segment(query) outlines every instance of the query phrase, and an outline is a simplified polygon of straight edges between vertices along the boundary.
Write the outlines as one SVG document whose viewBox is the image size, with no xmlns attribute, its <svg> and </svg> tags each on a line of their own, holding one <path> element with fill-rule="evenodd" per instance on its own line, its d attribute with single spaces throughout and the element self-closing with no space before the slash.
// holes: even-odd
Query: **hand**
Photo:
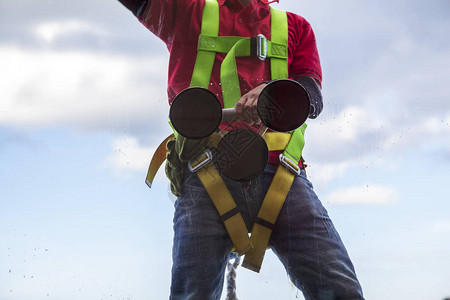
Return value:
<svg viewBox="0 0 450 300">
<path fill-rule="evenodd" d="M 237 119 L 246 122 L 251 125 L 254 123 L 261 123 L 257 110 L 257 106 L 258 98 L 261 92 L 268 83 L 264 83 L 259 85 L 241 97 L 239 101 L 235 104 L 235 111 Z"/>
</svg>

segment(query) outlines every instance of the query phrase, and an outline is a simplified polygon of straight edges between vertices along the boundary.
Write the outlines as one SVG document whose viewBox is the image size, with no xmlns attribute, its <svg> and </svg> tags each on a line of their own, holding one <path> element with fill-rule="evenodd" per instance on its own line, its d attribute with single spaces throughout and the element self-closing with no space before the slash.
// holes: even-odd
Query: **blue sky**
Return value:
<svg viewBox="0 0 450 300">
<path fill-rule="evenodd" d="M 171 260 L 173 198 L 168 191 L 168 183 L 161 171 L 151 191 L 143 182 L 152 152 L 171 129 L 167 124 L 168 107 L 165 92 L 167 76 L 167 54 L 164 45 L 141 25 L 116 1 L 5 1 L 0 2 L 0 186 L 0 300 L 163 299 L 168 298 Z M 309 176 L 341 235 L 353 260 L 367 299 L 381 300 L 400 299 L 443 299 L 450 296 L 450 204 L 448 200 L 450 167 L 450 93 L 448 69 L 450 65 L 449 18 L 450 4 L 443 0 L 426 3 L 422 1 L 304 1 L 282 0 L 278 7 L 307 17 L 315 30 L 324 73 L 323 89 L 325 108 L 320 118 L 309 122 L 305 152 Z M 239 299 L 303 299 L 290 283 L 278 259 L 268 252 L 260 275 L 239 268 L 237 282 Z"/>
</svg>

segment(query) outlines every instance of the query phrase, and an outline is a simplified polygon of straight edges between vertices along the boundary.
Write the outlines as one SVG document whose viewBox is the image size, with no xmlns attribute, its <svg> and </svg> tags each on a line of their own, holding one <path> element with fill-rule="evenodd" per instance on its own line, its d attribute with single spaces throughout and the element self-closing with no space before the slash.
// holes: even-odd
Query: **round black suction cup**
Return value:
<svg viewBox="0 0 450 300">
<path fill-rule="evenodd" d="M 286 79 L 282 79 L 271 82 L 263 89 L 258 100 L 258 113 L 263 123 L 268 127 L 276 131 L 285 132 L 295 130 L 303 124 L 309 116 L 310 102 L 307 93 L 299 83 L 295 81 Z"/>
<path fill-rule="evenodd" d="M 226 134 L 219 143 L 217 148 L 218 152 L 215 157 L 215 161 L 224 175 L 233 180 L 240 181 L 249 181 L 260 175 L 264 170 L 267 164 L 269 152 L 268 151 L 267 145 L 263 138 L 254 131 L 247 129 L 236 129 Z"/>
<path fill-rule="evenodd" d="M 200 139 L 208 136 L 216 130 L 221 122 L 222 112 L 221 104 L 216 95 L 207 89 L 199 87 L 192 87 L 184 90 L 177 95 L 171 104 L 169 116 L 173 127 L 180 134 L 185 137 L 193 139 Z"/>
</svg>

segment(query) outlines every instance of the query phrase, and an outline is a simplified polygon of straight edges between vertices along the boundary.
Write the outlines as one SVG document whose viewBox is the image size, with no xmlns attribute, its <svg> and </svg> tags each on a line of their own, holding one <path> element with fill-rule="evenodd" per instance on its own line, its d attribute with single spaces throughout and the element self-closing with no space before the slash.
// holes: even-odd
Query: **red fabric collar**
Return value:
<svg viewBox="0 0 450 300">
<path fill-rule="evenodd" d="M 218 0 L 219 5 L 222 6 L 229 2 L 229 4 L 232 8 L 234 6 L 237 7 L 241 7 L 242 9 L 242 5 L 239 0 Z M 266 2 L 269 1 L 269 3 L 276 2 L 278 2 L 278 0 L 273 1 L 265 0 L 251 0 L 248 6 L 254 5 L 257 4 L 253 2 L 256 2 L 260 5 L 261 4 L 265 5 L 269 4 Z"/>
</svg>

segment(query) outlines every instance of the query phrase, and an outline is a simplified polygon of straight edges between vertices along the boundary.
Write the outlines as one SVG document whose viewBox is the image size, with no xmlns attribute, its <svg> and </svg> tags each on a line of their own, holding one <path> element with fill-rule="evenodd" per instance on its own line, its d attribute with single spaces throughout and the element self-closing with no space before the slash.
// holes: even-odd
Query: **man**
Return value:
<svg viewBox="0 0 450 300">
<path fill-rule="evenodd" d="M 172 191 L 179 196 L 175 204 L 173 257 L 171 299 L 219 299 L 222 291 L 225 266 L 234 245 L 208 193 L 197 175 L 187 169 L 187 163 L 204 150 L 205 140 L 191 141 L 180 136 L 167 144 L 169 151 L 167 173 L 172 182 Z M 306 299 L 363 299 L 362 292 L 350 259 L 325 209 L 313 191 L 312 185 L 308 180 L 301 159 L 298 163 L 300 173 L 294 177 L 275 224 L 271 224 L 272 233 L 268 245 L 280 259 L 294 284 L 302 291 Z M 170 53 L 168 90 L 169 104 L 180 92 L 193 85 L 197 75 L 208 68 L 196 66 L 200 50 L 199 37 L 208 22 L 217 17 L 219 21 L 218 36 L 255 37 L 262 34 L 269 40 L 279 34 L 271 29 L 278 24 L 270 24 L 274 14 L 266 0 L 218 0 L 219 10 L 218 16 L 212 17 L 203 12 L 209 0 L 119 0 L 152 32 L 165 43 Z M 287 20 L 286 32 L 288 36 L 285 57 L 280 59 L 287 65 L 286 74 L 280 77 L 288 77 L 299 82 L 307 93 L 311 104 L 310 118 L 316 118 L 322 110 L 322 100 L 320 92 L 321 70 L 314 34 L 308 22 L 301 17 L 292 13 L 285 13 Z M 257 131 L 261 126 L 256 107 L 259 94 L 271 79 L 278 78 L 273 72 L 276 67 L 269 62 L 276 61 L 277 57 L 263 60 L 256 55 L 236 57 L 239 96 L 234 100 L 238 122 L 221 124 L 221 129 L 228 131 L 238 128 L 245 128 Z M 222 177 L 249 231 L 254 225 L 260 208 L 280 164 L 278 157 L 282 151 L 271 151 L 269 161 L 262 175 L 245 185 Z M 223 106 L 229 105 L 224 96 L 228 92 L 221 67 L 228 53 L 214 53 L 211 75 L 207 77 L 207 88 L 217 95 Z"/>
</svg>

